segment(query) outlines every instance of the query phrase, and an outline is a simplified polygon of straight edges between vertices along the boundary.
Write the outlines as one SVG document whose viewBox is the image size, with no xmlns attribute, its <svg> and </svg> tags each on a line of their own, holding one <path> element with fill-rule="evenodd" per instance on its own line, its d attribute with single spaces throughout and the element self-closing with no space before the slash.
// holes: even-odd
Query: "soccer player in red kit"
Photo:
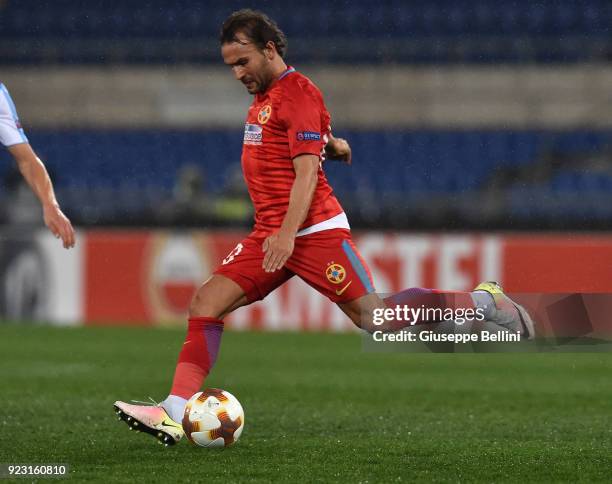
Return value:
<svg viewBox="0 0 612 484">
<path fill-rule="evenodd" d="M 350 147 L 346 141 L 332 137 L 329 115 L 319 89 L 306 77 L 283 61 L 287 43 L 284 35 L 274 22 L 260 12 L 241 10 L 231 15 L 223 25 L 220 39 L 223 59 L 254 99 L 248 111 L 243 137 L 242 170 L 255 210 L 255 225 L 251 234 L 235 247 L 205 283 L 198 289 L 191 304 L 187 336 L 179 357 L 170 394 L 160 405 L 148 406 L 115 402 L 116 413 L 132 427 L 152 434 L 167 445 L 175 443 L 184 435 L 180 424 L 186 400 L 198 391 L 215 362 L 223 329 L 223 318 L 237 308 L 261 299 L 295 275 L 337 304 L 357 326 L 368 331 L 379 329 L 392 332 L 411 322 L 387 322 L 375 329 L 371 316 L 374 309 L 397 303 L 446 308 L 483 308 L 488 311 L 487 319 L 508 326 L 514 325 L 530 336 L 533 326 L 525 311 L 506 297 L 494 283 L 484 283 L 473 293 L 448 293 L 416 288 L 401 292 L 384 301 L 376 294 L 370 272 L 351 239 L 349 223 L 323 172 L 322 163 L 326 156 L 350 162 Z M 424 320 L 417 323 L 435 322 Z"/>
</svg>

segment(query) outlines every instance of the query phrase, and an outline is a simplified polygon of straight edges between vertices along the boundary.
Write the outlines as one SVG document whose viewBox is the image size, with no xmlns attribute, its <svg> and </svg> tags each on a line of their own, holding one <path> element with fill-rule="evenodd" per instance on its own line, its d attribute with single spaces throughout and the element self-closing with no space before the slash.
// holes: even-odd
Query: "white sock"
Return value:
<svg viewBox="0 0 612 484">
<path fill-rule="evenodd" d="M 172 420 L 176 422 L 181 423 L 183 418 L 184 410 L 187 400 L 181 397 L 174 395 L 170 395 L 160 404 L 168 414 Z"/>
</svg>

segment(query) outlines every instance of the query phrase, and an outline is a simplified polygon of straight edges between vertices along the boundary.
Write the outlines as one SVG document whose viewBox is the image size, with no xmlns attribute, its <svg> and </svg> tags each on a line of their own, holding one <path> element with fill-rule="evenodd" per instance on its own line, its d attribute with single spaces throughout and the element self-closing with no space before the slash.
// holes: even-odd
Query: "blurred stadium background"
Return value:
<svg viewBox="0 0 612 484">
<path fill-rule="evenodd" d="M 98 323 L 181 324 L 191 293 L 250 227 L 252 214 L 239 166 L 243 121 L 250 98 L 220 60 L 217 34 L 223 18 L 242 6 L 262 9 L 278 22 L 289 38 L 288 62 L 312 78 L 322 89 L 332 115 L 335 135 L 348 138 L 354 150 L 353 166 L 327 162 L 324 167 L 346 211 L 381 292 L 417 285 L 466 290 L 481 279 L 496 278 L 514 292 L 612 292 L 612 111 L 612 3 L 603 0 L 553 1 L 319 1 L 288 5 L 282 1 L 238 2 L 150 1 L 0 0 L 0 79 L 11 91 L 30 141 L 51 172 L 61 204 L 79 230 L 78 248 L 66 253 L 40 226 L 40 211 L 5 152 L 0 165 L 2 234 L 0 256 L 3 285 L 0 306 L 4 319 L 51 320 L 63 324 Z M 237 328 L 348 329 L 348 323 L 334 307 L 296 280 L 263 303 L 234 315 L 228 323 Z"/>
<path fill-rule="evenodd" d="M 353 166 L 326 161 L 325 169 L 350 218 L 358 247 L 371 267 L 379 292 L 417 286 L 466 291 L 485 278 L 501 281 L 510 292 L 525 292 L 533 309 L 557 293 L 612 293 L 612 5 L 608 0 L 527 1 L 519 0 L 347 1 L 23 0 L 0 0 L 0 79 L 10 90 L 30 141 L 51 172 L 61 204 L 78 229 L 77 247 L 67 252 L 41 225 L 41 212 L 5 150 L 0 150 L 0 324 L 0 334 L 2 415 L 0 422 L 0 463 L 67 463 L 78 482 L 200 482 L 206 480 L 276 482 L 609 482 L 612 463 L 610 353 L 473 355 L 386 354 L 361 351 L 357 334 L 332 334 L 352 327 L 335 306 L 295 278 L 261 303 L 239 310 L 225 321 L 233 329 L 274 330 L 278 333 L 227 331 L 218 362 L 206 385 L 228 389 L 240 398 L 246 411 L 247 428 L 241 442 L 229 452 L 207 452 L 182 444 L 164 451 L 112 422 L 112 400 L 165 396 L 184 334 L 186 310 L 193 291 L 249 230 L 252 214 L 239 166 L 244 118 L 250 98 L 221 61 L 216 34 L 224 17 L 238 8 L 255 7 L 274 17 L 289 36 L 288 61 L 320 85 L 332 115 L 335 134 L 348 138 L 353 148 Z M 592 304 L 591 322 L 609 326 L 611 306 Z M 565 305 L 556 312 L 574 314 Z"/>
</svg>

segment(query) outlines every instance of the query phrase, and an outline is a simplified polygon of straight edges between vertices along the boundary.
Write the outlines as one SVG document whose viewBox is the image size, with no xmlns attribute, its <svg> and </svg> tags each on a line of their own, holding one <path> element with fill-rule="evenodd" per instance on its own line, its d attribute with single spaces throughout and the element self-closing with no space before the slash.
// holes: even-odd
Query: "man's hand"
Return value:
<svg viewBox="0 0 612 484">
<path fill-rule="evenodd" d="M 75 233 L 70 221 L 63 213 L 58 205 L 45 205 L 43 209 L 44 221 L 46 225 L 56 238 L 62 238 L 64 248 L 68 249 L 74 247 L 75 243 Z"/>
<path fill-rule="evenodd" d="M 325 148 L 326 157 L 331 160 L 337 160 L 345 162 L 350 165 L 351 163 L 351 150 L 350 146 L 346 140 L 341 138 L 337 138 L 331 137 Z"/>
<path fill-rule="evenodd" d="M 281 230 L 269 236 L 264 240 L 262 248 L 265 254 L 262 267 L 266 272 L 273 272 L 282 268 L 293 252 L 294 246 L 295 235 L 288 235 Z"/>
</svg>

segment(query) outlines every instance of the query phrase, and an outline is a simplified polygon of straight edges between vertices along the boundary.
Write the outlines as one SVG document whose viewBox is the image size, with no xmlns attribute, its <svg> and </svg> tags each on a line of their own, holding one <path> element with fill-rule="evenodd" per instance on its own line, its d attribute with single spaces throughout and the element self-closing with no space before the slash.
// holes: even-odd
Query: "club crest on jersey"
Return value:
<svg viewBox="0 0 612 484">
<path fill-rule="evenodd" d="M 346 276 L 346 272 L 343 266 L 339 264 L 333 262 L 329 262 L 327 266 L 326 272 L 326 276 L 329 281 L 334 284 L 340 284 L 345 280 Z"/>
<path fill-rule="evenodd" d="M 260 110 L 258 114 L 258 121 L 261 125 L 266 124 L 269 120 L 271 116 L 272 112 L 272 108 L 270 104 L 263 106 Z"/>
<path fill-rule="evenodd" d="M 301 131 L 296 133 L 296 137 L 298 141 L 320 141 L 321 137 L 320 133 L 316 132 L 305 131 Z"/>
<path fill-rule="evenodd" d="M 261 145 L 263 138 L 263 127 L 259 125 L 254 124 L 246 123 L 244 133 L 243 143 L 249 145 Z"/>
</svg>

